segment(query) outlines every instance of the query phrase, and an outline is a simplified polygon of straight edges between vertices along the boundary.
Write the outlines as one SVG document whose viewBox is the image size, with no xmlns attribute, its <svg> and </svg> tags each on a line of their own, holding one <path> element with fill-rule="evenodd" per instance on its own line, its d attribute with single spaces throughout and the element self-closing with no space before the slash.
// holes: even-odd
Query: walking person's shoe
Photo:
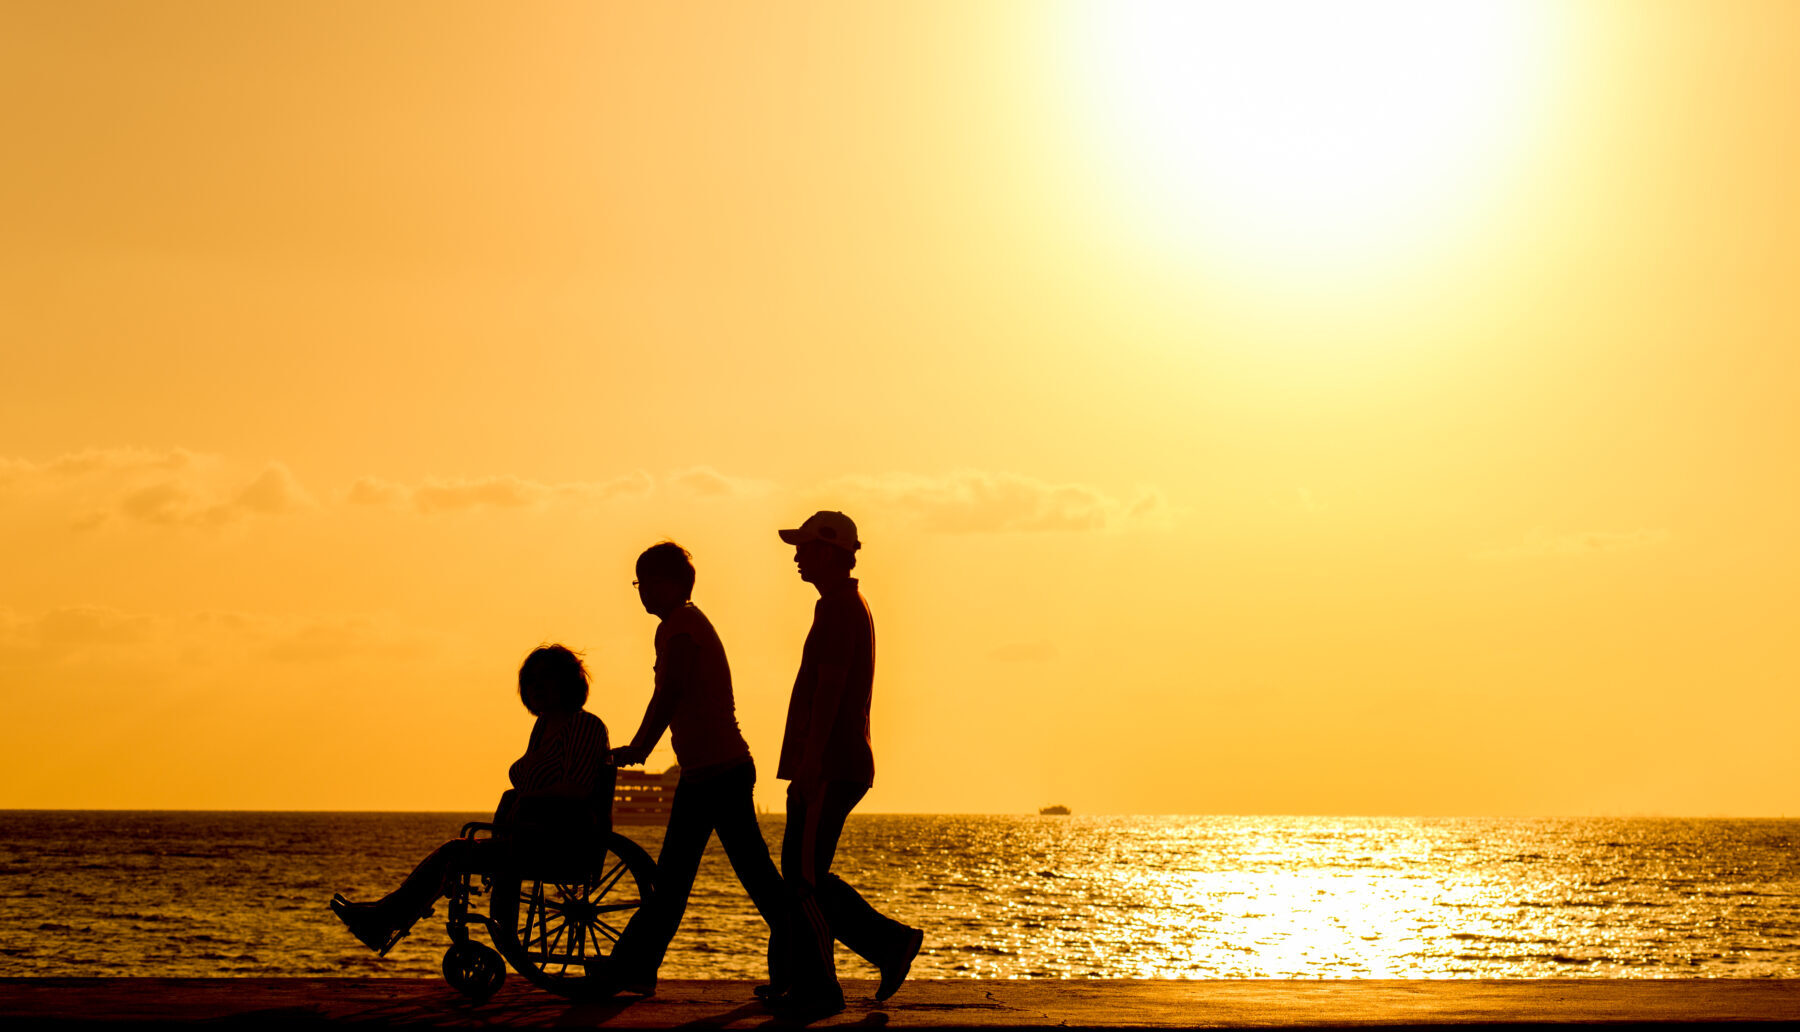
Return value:
<svg viewBox="0 0 1800 1032">
<path fill-rule="evenodd" d="M 874 997 L 878 1001 L 884 1001 L 894 995 L 909 974 L 911 965 L 922 947 L 923 934 L 921 929 L 912 929 L 910 935 L 893 961 L 880 967 L 881 978 Z"/>
<path fill-rule="evenodd" d="M 593 988 L 586 994 L 592 998 L 608 998 L 621 994 L 640 997 L 655 996 L 657 981 L 655 976 L 642 976 L 609 972 L 597 978 Z"/>
<path fill-rule="evenodd" d="M 767 1004 L 777 1017 L 790 1022 L 805 1023 L 821 1019 L 839 1013 L 845 1009 L 845 1001 L 841 991 L 823 991 L 804 993 L 792 991 L 766 999 Z"/>
<path fill-rule="evenodd" d="M 655 996 L 657 988 L 657 978 L 654 974 L 649 976 L 629 976 L 617 982 L 617 992 L 644 997 Z"/>
</svg>

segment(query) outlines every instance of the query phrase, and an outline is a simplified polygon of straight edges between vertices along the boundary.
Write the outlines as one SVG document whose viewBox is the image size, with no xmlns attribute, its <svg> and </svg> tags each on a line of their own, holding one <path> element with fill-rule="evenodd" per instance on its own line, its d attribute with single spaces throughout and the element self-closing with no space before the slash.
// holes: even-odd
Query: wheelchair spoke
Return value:
<svg viewBox="0 0 1800 1032">
<path fill-rule="evenodd" d="M 545 859 L 537 875 L 504 873 L 493 882 L 501 895 L 489 908 L 510 918 L 511 930 L 496 928 L 505 942 L 502 952 L 520 974 L 541 988 L 565 995 L 574 995 L 603 973 L 633 914 L 645 905 L 654 871 L 653 862 L 632 844 L 615 835 L 610 845 L 578 858 L 560 857 Z M 517 909 L 504 900 L 516 893 Z"/>
<path fill-rule="evenodd" d="M 553 926 L 547 919 L 541 926 L 543 932 L 540 942 L 546 952 L 553 952 L 555 943 L 566 933 L 567 920 L 559 918 Z"/>
<path fill-rule="evenodd" d="M 548 938 L 548 909 L 545 904 L 545 897 L 544 888 L 541 882 L 535 882 L 533 890 L 533 909 L 532 913 L 536 915 L 540 932 L 539 937 L 540 944 Z"/>
<path fill-rule="evenodd" d="M 534 945 L 543 946 L 548 940 L 552 931 L 550 925 L 551 909 L 545 898 L 542 883 L 534 883 L 532 895 L 530 899 L 530 907 L 527 911 L 524 937 L 527 949 Z M 535 922 L 536 928 L 535 935 L 532 928 Z"/>
<path fill-rule="evenodd" d="M 598 899 L 610 892 L 627 871 L 626 861 L 621 857 L 615 865 L 604 873 L 597 884 L 593 895 L 593 899 Z"/>
</svg>

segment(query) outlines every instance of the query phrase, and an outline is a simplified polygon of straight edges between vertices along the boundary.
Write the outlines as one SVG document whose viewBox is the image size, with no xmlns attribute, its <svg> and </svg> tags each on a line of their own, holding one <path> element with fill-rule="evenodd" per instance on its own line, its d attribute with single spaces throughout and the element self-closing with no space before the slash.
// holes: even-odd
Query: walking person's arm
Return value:
<svg viewBox="0 0 1800 1032">
<path fill-rule="evenodd" d="M 613 751 L 614 764 L 623 766 L 643 763 L 668 728 L 674 713 L 688 687 L 694 680 L 698 666 L 697 647 L 690 634 L 675 635 L 659 653 L 656 669 L 655 688 L 639 728 L 629 745 Z"/>
<path fill-rule="evenodd" d="M 822 616 L 816 665 L 817 679 L 811 699 L 807 734 L 798 773 L 794 779 L 796 783 L 822 782 L 825 772 L 825 761 L 838 715 L 843 708 L 848 686 L 852 657 L 852 636 L 856 629 L 838 613 L 827 610 Z"/>
<path fill-rule="evenodd" d="M 848 679 L 848 666 L 821 663 L 818 669 L 818 682 L 812 698 L 812 706 L 809 718 L 809 730 L 796 783 L 821 781 L 824 774 L 824 760 L 833 725 L 842 704 Z"/>
</svg>

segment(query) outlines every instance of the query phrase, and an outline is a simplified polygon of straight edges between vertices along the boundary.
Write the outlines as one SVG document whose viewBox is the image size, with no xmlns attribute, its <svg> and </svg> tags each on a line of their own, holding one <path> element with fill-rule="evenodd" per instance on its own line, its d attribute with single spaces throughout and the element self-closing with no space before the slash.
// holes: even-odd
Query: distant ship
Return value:
<svg viewBox="0 0 1800 1032">
<path fill-rule="evenodd" d="M 1071 812 L 1067 806 L 1058 804 L 1040 808 L 1039 815 L 1054 815 L 1058 816 L 1069 815 Z"/>
<path fill-rule="evenodd" d="M 614 824 L 666 824 L 680 775 L 680 765 L 673 765 L 659 775 L 641 770 L 621 769 L 617 771 L 613 811 Z"/>
</svg>

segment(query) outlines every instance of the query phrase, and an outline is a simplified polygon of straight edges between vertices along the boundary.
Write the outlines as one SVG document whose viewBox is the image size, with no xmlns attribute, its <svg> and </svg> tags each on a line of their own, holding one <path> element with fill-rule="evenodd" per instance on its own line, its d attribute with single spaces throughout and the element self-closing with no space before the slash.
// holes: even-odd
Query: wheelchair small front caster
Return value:
<svg viewBox="0 0 1800 1032">
<path fill-rule="evenodd" d="M 505 964 L 500 954 L 492 949 L 475 942 L 464 942 L 453 945 L 445 954 L 442 966 L 444 976 L 451 986 L 476 1003 L 484 1002 L 495 994 L 504 982 L 506 974 Z"/>
</svg>

